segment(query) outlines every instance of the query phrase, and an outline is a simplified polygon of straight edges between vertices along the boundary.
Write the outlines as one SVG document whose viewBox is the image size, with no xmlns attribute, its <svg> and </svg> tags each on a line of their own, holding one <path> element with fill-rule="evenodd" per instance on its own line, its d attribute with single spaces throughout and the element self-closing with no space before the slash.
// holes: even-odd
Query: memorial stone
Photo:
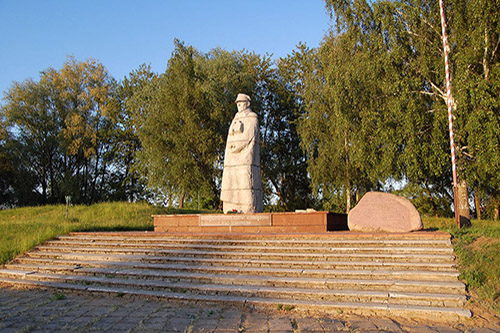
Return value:
<svg viewBox="0 0 500 333">
<path fill-rule="evenodd" d="M 415 207 L 408 199 L 388 193 L 376 192 L 370 192 L 365 195 L 348 215 L 348 226 L 350 231 L 371 232 L 407 232 L 421 230 L 423 226 L 420 215 Z"/>
</svg>

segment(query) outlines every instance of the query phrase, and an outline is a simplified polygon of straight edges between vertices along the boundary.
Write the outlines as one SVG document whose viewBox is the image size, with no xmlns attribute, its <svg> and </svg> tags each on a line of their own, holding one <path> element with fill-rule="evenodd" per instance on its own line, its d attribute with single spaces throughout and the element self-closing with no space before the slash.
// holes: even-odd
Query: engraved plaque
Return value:
<svg viewBox="0 0 500 333">
<path fill-rule="evenodd" d="M 271 214 L 263 214 L 253 215 L 237 214 L 221 215 L 223 214 L 213 215 L 208 215 L 202 214 L 200 216 L 199 225 L 202 226 L 271 226 Z"/>
</svg>

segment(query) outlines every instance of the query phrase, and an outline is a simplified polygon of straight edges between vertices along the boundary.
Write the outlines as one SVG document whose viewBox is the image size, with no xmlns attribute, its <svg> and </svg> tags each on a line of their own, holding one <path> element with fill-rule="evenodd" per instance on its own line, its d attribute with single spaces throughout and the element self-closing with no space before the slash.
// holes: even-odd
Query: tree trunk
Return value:
<svg viewBox="0 0 500 333">
<path fill-rule="evenodd" d="M 487 27 L 485 27 L 484 31 L 484 35 L 485 41 L 484 39 L 485 46 L 483 58 L 483 68 L 485 81 L 488 81 L 489 77 L 489 71 L 490 73 L 489 66 L 488 58 L 489 56 L 489 52 L 488 48 L 489 42 Z"/>
<path fill-rule="evenodd" d="M 183 205 L 185 197 L 185 193 L 184 188 L 181 192 L 180 198 L 179 201 L 179 208 L 182 209 L 183 207 Z"/>
<path fill-rule="evenodd" d="M 86 199 L 87 199 L 88 186 L 87 179 L 88 171 L 88 167 L 87 162 L 84 162 L 83 173 L 82 182 L 83 182 L 81 199 L 83 203 L 87 203 Z"/>
<path fill-rule="evenodd" d="M 98 194 L 97 183 L 99 176 L 99 160 L 100 158 L 99 147 L 96 147 L 96 152 L 94 168 L 95 172 L 93 179 L 91 181 L 90 197 L 89 199 L 91 203 L 97 201 L 99 196 Z"/>
<path fill-rule="evenodd" d="M 280 180 L 281 186 L 281 188 L 277 182 L 271 179 L 271 183 L 274 187 L 277 195 L 279 199 L 278 206 L 280 202 L 286 211 L 288 211 L 288 207 L 287 204 L 286 199 L 283 195 L 282 191 L 280 190 L 284 187 L 283 184 L 283 176 L 281 176 Z"/>
<path fill-rule="evenodd" d="M 461 226 L 466 226 L 470 225 L 470 213 L 469 202 L 468 191 L 467 186 L 465 181 L 461 181 L 458 186 L 457 193 L 458 191 L 458 212 Z"/>
<path fill-rule="evenodd" d="M 350 169 L 349 156 L 349 148 L 347 136 L 347 132 L 345 132 L 344 139 L 344 151 L 345 155 L 347 183 L 346 188 L 346 214 L 349 214 L 351 207 L 351 191 L 350 172 L 349 167 Z"/>
<path fill-rule="evenodd" d="M 168 198 L 167 205 L 168 207 L 172 207 L 172 198 L 173 196 L 171 191 L 168 191 Z"/>
<path fill-rule="evenodd" d="M 350 214 L 349 213 L 351 209 L 351 188 L 349 184 L 346 188 L 346 214 Z"/>
<path fill-rule="evenodd" d="M 496 222 L 499 218 L 500 208 L 500 206 L 497 200 L 494 201 L 496 201 L 494 205 L 495 205 L 494 208 L 494 219 Z"/>
<path fill-rule="evenodd" d="M 432 194 L 432 192 L 429 187 L 427 183 L 424 183 L 424 189 L 425 193 L 429 196 L 434 214 L 435 218 L 439 216 L 438 211 L 438 207 L 434 197 Z"/>
<path fill-rule="evenodd" d="M 476 218 L 479 220 L 481 220 L 481 203 L 479 191 L 476 187 L 476 189 L 474 189 L 474 196 L 476 212 Z"/>
<path fill-rule="evenodd" d="M 42 194 L 44 202 L 45 205 L 48 201 L 47 194 L 47 184 L 44 178 L 42 181 Z"/>
</svg>

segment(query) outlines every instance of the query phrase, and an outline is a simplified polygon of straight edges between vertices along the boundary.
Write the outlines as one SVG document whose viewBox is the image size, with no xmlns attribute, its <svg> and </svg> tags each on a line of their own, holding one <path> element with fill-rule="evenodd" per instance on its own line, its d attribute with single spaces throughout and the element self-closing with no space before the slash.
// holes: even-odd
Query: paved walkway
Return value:
<svg viewBox="0 0 500 333">
<path fill-rule="evenodd" d="M 428 325 L 403 323 L 384 318 L 347 317 L 337 313 L 333 317 L 321 316 L 309 316 L 291 311 L 261 311 L 220 306 L 179 304 L 169 303 L 159 300 L 149 300 L 142 298 L 130 298 L 115 296 L 110 297 L 99 295 L 56 294 L 52 291 L 13 289 L 0 285 L 0 332 L 96 331 L 117 332 L 271 332 L 334 332 L 338 331 L 361 332 L 500 332 L 500 325 L 495 328 L 469 329 L 460 324 L 453 328 L 441 325 Z"/>
</svg>

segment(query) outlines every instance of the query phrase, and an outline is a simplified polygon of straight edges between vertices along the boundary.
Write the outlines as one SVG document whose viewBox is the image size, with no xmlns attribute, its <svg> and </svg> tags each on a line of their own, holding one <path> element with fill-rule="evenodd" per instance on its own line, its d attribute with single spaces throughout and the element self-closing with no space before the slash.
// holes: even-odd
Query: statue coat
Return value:
<svg viewBox="0 0 500 333">
<path fill-rule="evenodd" d="M 228 135 L 225 153 L 224 165 L 221 189 L 221 199 L 224 204 L 224 214 L 234 209 L 240 212 L 245 213 L 262 212 L 263 207 L 262 198 L 262 185 L 260 167 L 260 144 L 258 120 L 257 115 L 248 108 L 247 109 L 237 112 L 231 124 Z"/>
</svg>

